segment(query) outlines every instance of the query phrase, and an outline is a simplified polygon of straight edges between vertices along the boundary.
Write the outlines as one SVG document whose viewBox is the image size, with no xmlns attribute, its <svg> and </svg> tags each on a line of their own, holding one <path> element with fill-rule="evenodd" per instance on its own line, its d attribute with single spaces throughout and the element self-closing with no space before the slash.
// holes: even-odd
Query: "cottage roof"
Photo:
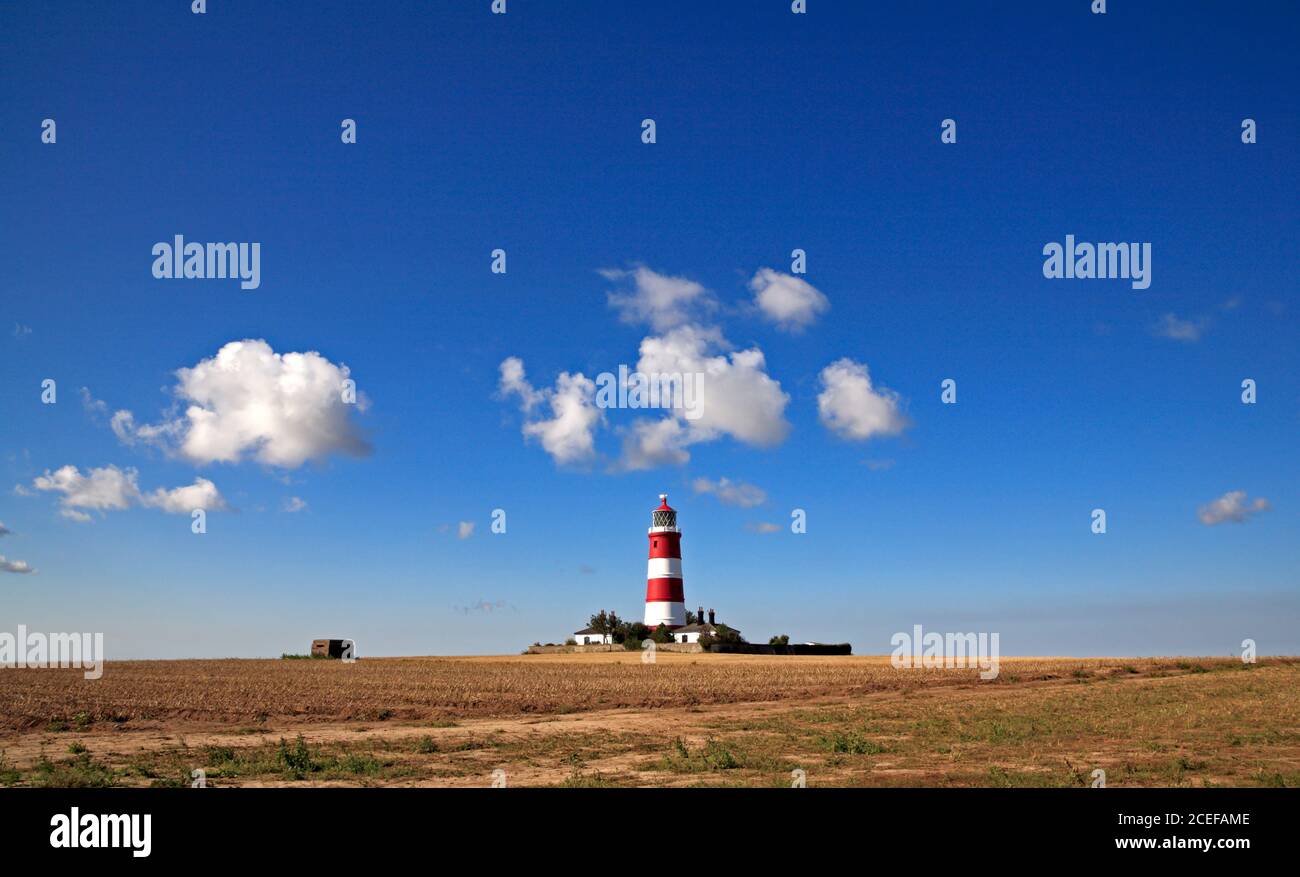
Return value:
<svg viewBox="0 0 1300 877">
<path fill-rule="evenodd" d="M 685 633 L 716 633 L 718 628 L 717 625 L 706 623 L 695 623 L 675 628 L 671 631 L 676 634 Z M 734 629 L 737 634 L 739 631 Z"/>
</svg>

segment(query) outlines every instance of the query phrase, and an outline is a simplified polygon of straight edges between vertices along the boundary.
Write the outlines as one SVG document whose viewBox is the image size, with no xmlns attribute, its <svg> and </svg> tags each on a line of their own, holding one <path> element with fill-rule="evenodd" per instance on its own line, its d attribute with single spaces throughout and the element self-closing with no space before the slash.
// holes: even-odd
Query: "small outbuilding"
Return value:
<svg viewBox="0 0 1300 877">
<path fill-rule="evenodd" d="M 342 639 L 318 639 L 312 641 L 311 653 L 313 657 L 342 658 L 346 641 Z"/>
<path fill-rule="evenodd" d="M 588 645 L 613 644 L 613 638 L 611 634 L 603 633 L 593 628 L 589 627 L 573 633 L 573 638 L 578 645 Z"/>
</svg>

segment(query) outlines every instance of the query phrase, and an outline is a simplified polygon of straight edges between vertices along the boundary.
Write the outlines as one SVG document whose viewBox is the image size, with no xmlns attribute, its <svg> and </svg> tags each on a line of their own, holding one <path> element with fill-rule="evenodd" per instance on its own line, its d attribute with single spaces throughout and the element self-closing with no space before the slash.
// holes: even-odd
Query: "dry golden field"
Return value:
<svg viewBox="0 0 1300 877">
<path fill-rule="evenodd" d="M 0 670 L 0 786 L 180 785 L 201 769 L 208 785 L 491 785 L 494 771 L 503 771 L 508 785 L 790 785 L 794 770 L 804 771 L 808 786 L 1089 785 L 1093 769 L 1105 770 L 1108 786 L 1229 785 L 1300 785 L 1300 660 L 1273 657 L 1250 667 L 1229 658 L 1093 659 L 1003 658 L 997 680 L 981 682 L 975 670 L 897 670 L 883 657 L 809 657 L 661 654 L 655 664 L 642 664 L 639 653 L 497 657 L 365 659 L 352 664 L 315 660 L 111 661 L 100 680 L 84 680 L 80 670 Z"/>
</svg>

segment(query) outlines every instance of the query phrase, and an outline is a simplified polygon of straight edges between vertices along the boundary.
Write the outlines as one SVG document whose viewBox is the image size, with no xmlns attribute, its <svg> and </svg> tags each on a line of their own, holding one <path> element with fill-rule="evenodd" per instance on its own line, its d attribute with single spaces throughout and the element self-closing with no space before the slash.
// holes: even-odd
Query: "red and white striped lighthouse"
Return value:
<svg viewBox="0 0 1300 877">
<path fill-rule="evenodd" d="M 680 541 L 680 531 L 677 525 L 677 512 L 666 503 L 666 494 L 660 494 L 661 505 L 652 512 L 652 525 L 649 529 L 649 553 L 644 624 L 652 630 L 662 623 L 671 629 L 686 624 Z"/>
</svg>

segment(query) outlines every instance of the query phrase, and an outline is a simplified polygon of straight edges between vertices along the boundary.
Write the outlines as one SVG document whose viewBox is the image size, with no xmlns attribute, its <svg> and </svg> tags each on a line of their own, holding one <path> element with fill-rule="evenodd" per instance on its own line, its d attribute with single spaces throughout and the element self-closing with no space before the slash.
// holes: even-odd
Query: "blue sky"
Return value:
<svg viewBox="0 0 1300 877">
<path fill-rule="evenodd" d="M 1297 295 L 1297 10 L 1281 3 L 1120 4 L 1093 16 L 1086 3 L 912 4 L 857 10 L 814 0 L 806 16 L 775 3 L 549 4 L 512 0 L 501 17 L 485 2 L 279 5 L 212 0 L 204 16 L 179 3 L 7 5 L 0 11 L 0 152 L 4 270 L 0 351 L 0 554 L 37 572 L 0 572 L 0 630 L 105 631 L 109 657 L 277 655 L 324 635 L 355 638 L 360 655 L 503 653 L 564 637 L 600 607 L 640 616 L 649 512 L 665 490 L 681 516 L 687 606 L 709 605 L 750 637 L 853 642 L 856 653 L 888 653 L 894 631 L 999 631 L 1003 654 L 1230 654 L 1252 637 L 1262 653 L 1300 653 Z M 622 445 L 630 431 L 673 415 L 610 409 L 588 430 L 593 453 L 561 461 L 542 443 L 559 377 L 637 367 L 643 341 L 689 331 L 726 370 L 756 349 L 763 359 L 725 400 L 737 410 L 672 449 L 678 461 L 636 468 Z M 367 404 L 323 413 L 334 434 L 308 436 L 306 458 L 269 461 L 285 435 L 192 437 L 179 377 L 240 339 L 263 340 L 276 354 L 317 352 L 324 372 L 345 364 Z M 154 280 L 151 247 L 179 233 L 190 241 L 260 242 L 261 287 L 243 292 L 234 280 Z M 1151 242 L 1152 282 L 1044 279 L 1042 247 L 1070 233 L 1080 240 Z M 807 251 L 806 282 L 829 304 L 794 332 L 757 304 L 750 280 L 765 267 L 789 279 L 792 249 Z M 136 470 L 125 510 L 78 507 L 49 480 L 62 468 Z M 206 478 L 225 502 L 200 536 L 155 493 L 192 485 Z M 829 427 L 819 407 L 827 366 L 845 359 L 869 372 L 869 393 L 850 373 Z M 609 295 L 644 304 L 657 277 L 688 298 L 633 322 Z M 758 488 L 764 501 L 744 508 L 694 486 L 722 479 Z M 206 403 L 220 433 L 243 421 L 237 385 Z M 1203 524 L 1197 510 L 1238 490 L 1241 519 Z M 521 360 L 535 405 L 499 386 L 503 361 Z M 111 429 L 117 410 L 164 436 Z M 750 421 L 750 402 L 783 398 L 776 413 Z M 1257 120 L 1258 143 L 1241 143 L 1241 119 Z M 507 250 L 507 274 L 490 272 L 492 249 Z M 957 143 L 940 143 L 942 119 L 957 120 Z M 1258 403 L 1241 404 L 1242 379 L 1257 381 Z M 57 380 L 58 403 L 41 404 L 43 379 Z M 340 142 L 342 119 L 357 120 L 357 143 Z M 957 380 L 957 404 L 940 402 L 943 379 Z M 794 508 L 807 511 L 807 533 L 789 532 Z M 1106 509 L 1107 533 L 1090 531 L 1092 509 Z M 489 531 L 494 508 L 507 511 L 506 534 Z M 57 143 L 40 142 L 44 118 L 57 121 Z M 642 119 L 656 120 L 656 143 L 642 143 Z"/>
</svg>

